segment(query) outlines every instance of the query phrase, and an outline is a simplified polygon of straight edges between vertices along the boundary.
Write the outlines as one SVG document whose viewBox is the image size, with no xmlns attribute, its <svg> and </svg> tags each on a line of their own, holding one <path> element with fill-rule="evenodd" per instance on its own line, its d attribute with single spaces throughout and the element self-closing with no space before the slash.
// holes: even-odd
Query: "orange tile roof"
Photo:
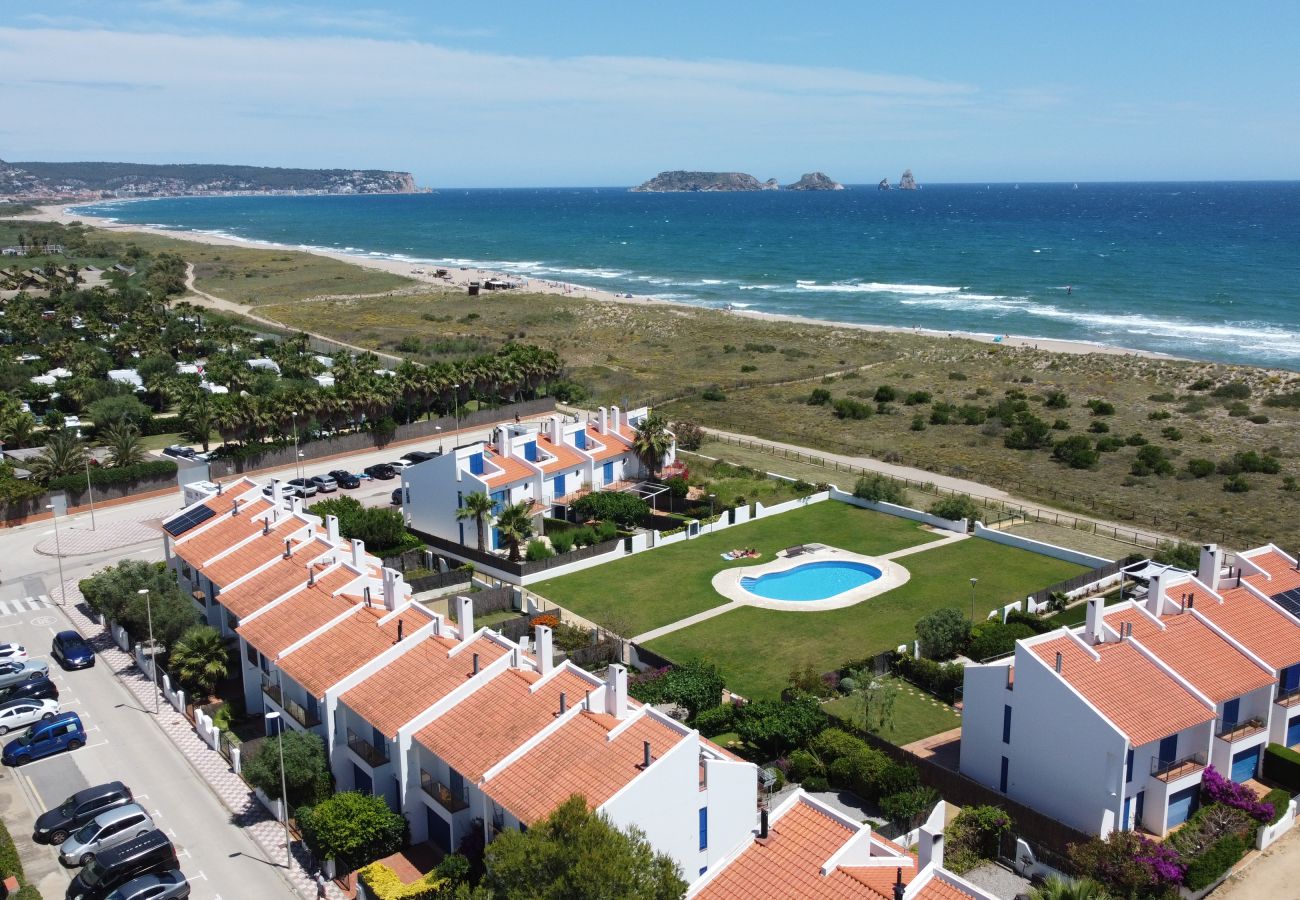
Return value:
<svg viewBox="0 0 1300 900">
<path fill-rule="evenodd" d="M 521 821 L 530 825 L 546 817 L 560 804 L 574 794 L 583 795 L 591 809 L 598 807 L 642 773 L 643 741 L 650 741 L 652 757 L 659 758 L 686 737 L 650 715 L 642 715 L 610 742 L 608 733 L 624 721 L 603 713 L 580 712 L 526 754 L 485 783 L 484 792 Z"/>
<path fill-rule="evenodd" d="M 1300 587 L 1300 571 L 1296 570 L 1295 566 L 1274 550 L 1268 548 L 1266 552 L 1245 556 L 1249 561 L 1264 570 L 1272 578 L 1261 575 L 1246 575 L 1244 580 L 1261 592 L 1271 597 L 1282 592 Z"/>
<path fill-rule="evenodd" d="M 1123 622 L 1132 622 L 1132 635 L 1166 664 L 1217 704 L 1273 683 L 1275 679 L 1192 614 L 1165 615 L 1161 619 L 1162 629 L 1139 611 L 1129 609 L 1105 613 L 1106 622 L 1118 632 Z"/>
<path fill-rule="evenodd" d="M 540 448 L 553 455 L 555 459 L 539 464 L 545 473 L 551 473 L 580 466 L 585 463 L 585 459 L 575 450 L 561 443 L 552 442 L 547 436 L 539 434 L 537 440 Z"/>
<path fill-rule="evenodd" d="M 354 605 L 354 614 L 331 627 L 306 644 L 278 660 L 277 664 L 283 672 L 314 696 L 322 698 L 327 690 L 396 644 L 398 621 L 403 622 L 403 637 L 407 638 L 429 622 L 430 618 L 410 608 L 383 625 L 378 623 L 389 611 L 377 604 L 370 607 Z"/>
<path fill-rule="evenodd" d="M 273 659 L 287 647 L 310 634 L 350 608 L 354 604 L 343 597 L 337 597 L 333 594 L 358 576 L 348 568 L 318 575 L 313 586 L 303 585 L 297 593 L 236 629 L 246 642 Z"/>
<path fill-rule="evenodd" d="M 500 644 L 481 635 L 453 658 L 447 654 L 458 642 L 444 637 L 431 637 L 421 642 L 345 693 L 341 698 L 350 708 L 387 737 L 394 737 L 398 729 L 472 677 L 473 653 L 479 654 L 480 670 L 509 651 Z"/>
<path fill-rule="evenodd" d="M 1254 595 L 1243 586 L 1225 589 L 1220 588 L 1224 603 L 1219 603 L 1207 597 L 1194 607 L 1207 618 L 1274 668 L 1281 669 L 1300 662 L 1300 628 L 1286 616 Z"/>
<path fill-rule="evenodd" d="M 266 500 L 260 498 L 252 502 L 240 505 L 239 516 L 228 516 L 214 524 L 205 523 L 197 529 L 180 537 L 174 544 L 175 553 L 192 566 L 199 567 L 208 560 L 262 528 L 262 522 L 253 518 L 271 507 Z"/>
<path fill-rule="evenodd" d="M 321 545 L 313 541 L 312 549 L 305 553 L 296 551 L 287 559 L 281 554 L 275 563 L 232 588 L 223 591 L 217 596 L 218 603 L 238 619 L 242 619 L 298 586 L 304 584 L 307 579 L 306 567 L 308 560 L 319 553 L 314 549 Z"/>
<path fill-rule="evenodd" d="M 494 464 L 500 468 L 500 472 L 485 472 L 481 477 L 490 487 L 500 487 L 531 479 L 536 474 L 521 461 L 498 454 L 493 446 L 491 457 L 485 459 L 485 467 Z"/>
<path fill-rule="evenodd" d="M 1101 661 L 1094 660 L 1072 638 L 1062 637 L 1028 645 L 1029 649 L 1050 668 L 1055 667 L 1055 653 L 1061 652 L 1063 657 L 1061 677 L 1085 698 L 1137 746 L 1161 739 L 1184 729 L 1213 719 L 1215 713 L 1127 641 L 1096 645 Z"/>
<path fill-rule="evenodd" d="M 598 442 L 604 446 L 599 447 L 591 446 L 590 441 L 586 452 L 592 456 L 596 461 L 603 461 L 630 452 L 630 448 L 611 436 L 601 434 L 595 426 L 588 426 L 587 432 L 590 440 Z"/>
<path fill-rule="evenodd" d="M 511 668 L 493 679 L 416 734 L 415 739 L 469 780 L 477 782 L 487 770 L 498 763 L 534 735 L 553 722 L 559 711 L 559 694 L 564 691 L 569 709 L 582 703 L 586 692 L 595 688 L 592 683 L 566 668 L 533 693 L 529 689 L 541 676 L 535 672 Z"/>
<path fill-rule="evenodd" d="M 263 535 L 259 529 L 257 537 L 201 569 L 214 584 L 224 587 L 284 553 L 284 542 L 290 536 L 304 528 L 305 522 L 296 518 L 288 518 L 274 524 L 268 533 Z M 304 540 L 296 540 L 293 545 L 295 550 L 303 544 Z M 319 552 L 326 552 L 328 545 L 322 543 Z"/>
</svg>

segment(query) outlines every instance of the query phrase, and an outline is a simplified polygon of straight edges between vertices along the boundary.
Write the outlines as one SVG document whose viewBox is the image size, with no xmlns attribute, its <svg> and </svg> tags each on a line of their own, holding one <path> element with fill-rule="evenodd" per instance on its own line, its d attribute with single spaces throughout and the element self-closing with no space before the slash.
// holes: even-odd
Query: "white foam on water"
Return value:
<svg viewBox="0 0 1300 900">
<path fill-rule="evenodd" d="M 947 286 L 869 282 L 840 282 L 824 285 L 809 281 L 796 281 L 797 286 L 801 289 L 810 291 L 834 293 L 885 293 L 922 296 L 927 295 L 956 294 L 963 289 L 959 286 Z"/>
</svg>

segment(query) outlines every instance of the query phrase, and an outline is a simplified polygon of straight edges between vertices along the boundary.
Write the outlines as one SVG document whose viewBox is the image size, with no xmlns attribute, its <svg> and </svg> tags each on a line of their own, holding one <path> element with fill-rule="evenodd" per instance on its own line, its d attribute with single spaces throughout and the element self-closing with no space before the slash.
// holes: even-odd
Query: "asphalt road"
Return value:
<svg viewBox="0 0 1300 900">
<path fill-rule="evenodd" d="M 86 747 L 45 758 L 6 772 L 23 790 L 33 817 L 83 787 L 119 779 L 130 785 L 136 797 L 177 846 L 183 871 L 191 881 L 195 900 L 294 897 L 277 868 L 243 831 L 230 822 L 230 814 L 153 721 L 151 709 L 142 709 L 100 658 L 94 668 L 66 673 L 47 655 L 53 633 L 71 626 L 56 605 L 45 605 L 11 585 L 0 586 L 0 610 L 12 610 L 0 618 L 0 641 L 23 643 L 31 656 L 48 660 L 52 679 L 59 686 L 61 709 L 78 712 L 89 735 Z M 56 860 L 57 848 L 37 848 L 52 864 L 36 873 L 28 862 L 29 876 L 39 879 L 45 896 L 51 897 L 54 884 L 60 892 L 77 870 L 64 870 Z M 30 843 L 30 822 L 19 826 L 6 815 L 17 843 Z"/>
</svg>

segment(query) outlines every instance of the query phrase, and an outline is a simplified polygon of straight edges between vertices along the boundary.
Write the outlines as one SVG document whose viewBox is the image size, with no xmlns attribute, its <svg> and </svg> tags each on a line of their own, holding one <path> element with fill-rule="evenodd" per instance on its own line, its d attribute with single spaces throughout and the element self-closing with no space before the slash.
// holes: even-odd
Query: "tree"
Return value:
<svg viewBox="0 0 1300 900">
<path fill-rule="evenodd" d="M 754 745 L 770 757 L 777 757 L 802 744 L 825 727 L 827 719 L 816 697 L 801 696 L 788 701 L 758 700 L 739 708 L 737 718 L 737 733 L 744 740 Z"/>
<path fill-rule="evenodd" d="M 880 807 L 885 816 L 900 829 L 910 830 L 918 826 L 939 800 L 939 795 L 933 788 L 922 786 L 884 796 L 880 801 Z"/>
<path fill-rule="evenodd" d="M 180 419 L 184 427 L 183 436 L 189 440 L 201 443 L 204 453 L 209 450 L 211 431 L 218 426 L 219 414 L 210 392 L 198 386 L 192 386 L 182 395 L 180 405 Z"/>
<path fill-rule="evenodd" d="M 650 703 L 674 703 L 683 707 L 688 711 L 688 718 L 693 720 L 702 710 L 711 709 L 720 704 L 725 681 L 715 665 L 696 660 L 692 660 L 668 669 L 658 676 L 636 681 L 630 688 L 630 692 L 639 700 Z"/>
<path fill-rule="evenodd" d="M 651 414 L 641 421 L 636 427 L 632 442 L 635 453 L 647 470 L 651 479 L 656 479 L 666 454 L 673 448 L 673 436 L 669 430 L 666 420 L 662 416 Z"/>
<path fill-rule="evenodd" d="M 950 607 L 936 610 L 916 622 L 916 632 L 923 655 L 932 659 L 941 659 L 953 656 L 960 652 L 970 640 L 972 627 L 970 622 L 960 609 Z"/>
<path fill-rule="evenodd" d="M 634 525 L 650 513 L 649 505 L 643 500 L 631 494 L 613 491 L 600 491 L 584 495 L 570 505 L 576 515 L 583 519 L 597 519 L 605 521 L 612 521 L 624 528 Z"/>
<path fill-rule="evenodd" d="M 883 475 L 878 474 L 870 476 L 864 476 L 858 479 L 853 492 L 854 497 L 872 502 L 883 502 L 898 505 L 905 505 L 906 498 L 905 491 L 902 485 L 895 480 Z"/>
<path fill-rule="evenodd" d="M 242 762 L 242 773 L 245 780 L 275 801 L 281 798 L 280 742 L 283 741 L 284 783 L 288 792 L 290 810 L 297 810 L 324 800 L 331 794 L 331 777 L 323 740 L 316 733 L 284 727 L 277 738 L 268 738 L 262 742 L 257 752 Z"/>
<path fill-rule="evenodd" d="M 1100 454 L 1094 447 L 1090 439 L 1083 435 L 1075 435 L 1057 442 L 1053 449 L 1053 457 L 1065 463 L 1070 467 L 1077 469 L 1089 469 L 1095 467 L 1099 459 Z"/>
<path fill-rule="evenodd" d="M 482 552 L 486 552 L 486 517 L 491 514 L 495 507 L 495 503 L 490 496 L 482 492 L 476 492 L 463 497 L 461 507 L 456 512 L 456 519 L 460 521 L 475 520 L 477 527 L 478 549 Z"/>
<path fill-rule="evenodd" d="M 341 871 L 351 871 L 399 850 L 405 841 L 407 824 L 403 817 L 391 811 L 383 797 L 351 791 L 333 795 L 313 807 L 300 807 L 295 814 L 306 843 L 317 858 L 335 860 Z M 263 745 L 274 750 L 273 741 Z"/>
<path fill-rule="evenodd" d="M 124 421 L 111 424 L 100 436 L 104 447 L 108 450 L 110 466 L 116 468 L 134 465 L 144 461 L 145 453 L 139 430 L 134 425 Z"/>
<path fill-rule="evenodd" d="M 509 830 L 498 836 L 486 850 L 486 877 L 483 883 L 499 898 L 530 898 L 534 900 L 667 900 L 683 896 L 687 886 L 676 863 L 666 854 L 656 853 L 639 829 L 621 830 L 602 814 L 591 812 L 584 797 L 574 795 L 555 809 L 547 819 L 524 832 Z"/>
<path fill-rule="evenodd" d="M 673 423 L 673 429 L 676 435 L 678 447 L 683 450 L 693 451 L 699 449 L 706 435 L 700 425 L 687 421 Z"/>
<path fill-rule="evenodd" d="M 1169 565 L 1189 571 L 1195 572 L 1199 566 L 1200 550 L 1197 545 L 1184 542 L 1161 544 L 1152 557 L 1152 561 L 1165 565 Z"/>
<path fill-rule="evenodd" d="M 517 562 L 520 558 L 520 546 L 533 534 L 530 500 L 525 499 L 517 503 L 506 505 L 497 516 L 495 525 L 501 538 L 509 548 L 509 560 Z"/>
<path fill-rule="evenodd" d="M 893 728 L 893 713 L 896 701 L 901 689 L 897 680 L 890 678 L 874 678 L 866 679 L 860 674 L 858 679 L 865 682 L 860 690 L 862 718 L 863 727 L 869 732 L 878 734 Z"/>
<path fill-rule="evenodd" d="M 1138 897 L 1163 896 L 1163 889 L 1181 883 L 1184 873 L 1183 867 L 1164 858 L 1163 854 L 1150 850 L 1157 845 L 1145 840 L 1135 833 L 1116 829 L 1105 839 L 1093 838 L 1085 842 L 1068 845 L 1068 856 L 1078 874 L 1099 882 L 1112 894 L 1119 897 Z"/>
<path fill-rule="evenodd" d="M 92 401 L 87 408 L 87 413 L 101 431 L 113 425 L 130 424 L 139 428 L 152 417 L 152 411 L 132 394 L 119 394 Z"/>
<path fill-rule="evenodd" d="M 32 459 L 28 467 L 35 479 L 45 482 L 67 475 L 83 471 L 88 459 L 87 447 L 74 431 L 60 427 L 47 435 L 42 454 Z"/>
<path fill-rule="evenodd" d="M 206 625 L 199 625 L 186 630 L 172 649 L 169 662 L 173 672 L 177 675 L 182 683 L 203 697 L 210 697 L 217 683 L 229 675 L 230 655 L 219 630 Z"/>
<path fill-rule="evenodd" d="M 970 497 L 963 495 L 953 495 L 938 500 L 930 506 L 928 512 L 940 518 L 956 521 L 973 521 L 978 517 L 979 513 L 978 507 Z"/>
</svg>

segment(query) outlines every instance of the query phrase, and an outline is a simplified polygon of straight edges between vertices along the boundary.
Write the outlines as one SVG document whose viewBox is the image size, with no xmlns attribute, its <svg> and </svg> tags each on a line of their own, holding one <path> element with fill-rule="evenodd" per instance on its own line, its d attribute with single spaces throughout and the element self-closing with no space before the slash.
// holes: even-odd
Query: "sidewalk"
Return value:
<svg viewBox="0 0 1300 900">
<path fill-rule="evenodd" d="M 85 527 L 76 526 L 60 528 L 59 532 L 37 543 L 34 548 L 37 553 L 51 557 L 58 556 L 67 557 L 92 554 L 158 540 L 161 533 L 157 518 L 144 521 L 105 524 L 95 530 Z"/>
<path fill-rule="evenodd" d="M 300 840 L 293 845 L 293 867 L 287 872 L 283 869 L 284 851 L 284 826 L 263 807 L 240 776 L 235 773 L 225 758 L 201 740 L 187 718 L 162 698 L 157 724 L 230 812 L 232 823 L 245 830 L 266 855 L 267 860 L 277 864 L 292 889 L 306 900 L 316 900 L 316 888 L 307 868 L 310 853 Z M 90 619 L 77 583 L 73 581 L 65 585 L 70 601 L 64 609 L 74 624 L 145 709 L 152 708 L 157 690 L 138 668 L 133 657 L 116 646 L 103 626 Z M 328 893 L 331 900 L 347 900 L 347 896 L 331 882 Z"/>
</svg>

